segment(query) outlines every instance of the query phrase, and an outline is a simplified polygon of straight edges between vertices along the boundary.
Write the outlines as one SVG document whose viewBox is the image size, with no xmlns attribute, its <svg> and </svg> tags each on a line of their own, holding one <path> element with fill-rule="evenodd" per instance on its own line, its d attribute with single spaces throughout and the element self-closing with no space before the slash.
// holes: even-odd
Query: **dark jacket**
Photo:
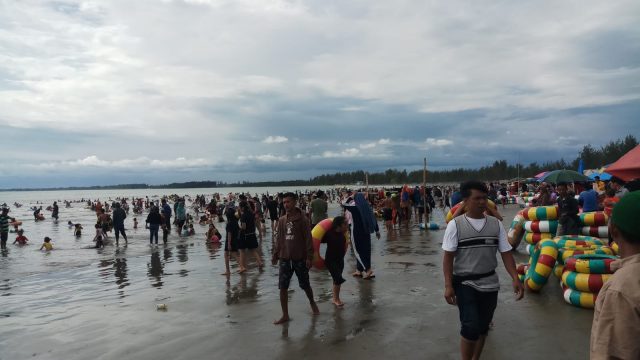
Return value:
<svg viewBox="0 0 640 360">
<path fill-rule="evenodd" d="M 295 208 L 292 212 L 283 216 L 278 220 L 277 227 L 277 232 L 274 238 L 274 242 L 272 258 L 276 260 L 280 259 L 285 260 L 313 260 L 313 250 L 310 222 L 299 208 Z"/>
</svg>

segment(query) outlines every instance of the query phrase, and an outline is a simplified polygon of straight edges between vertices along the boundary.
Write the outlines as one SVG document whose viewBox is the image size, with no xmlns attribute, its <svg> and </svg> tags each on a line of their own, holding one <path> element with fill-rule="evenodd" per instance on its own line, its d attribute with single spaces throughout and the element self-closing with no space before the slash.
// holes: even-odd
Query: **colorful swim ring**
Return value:
<svg viewBox="0 0 640 360">
<path fill-rule="evenodd" d="M 556 243 L 550 239 L 546 239 L 537 244 L 534 252 L 531 258 L 531 265 L 527 272 L 525 283 L 526 287 L 533 291 L 539 291 L 546 283 L 555 266 L 558 255 L 558 251 Z"/>
<path fill-rule="evenodd" d="M 602 246 L 600 247 L 594 247 L 586 249 L 582 248 L 572 249 L 559 249 L 561 256 L 559 257 L 563 263 L 569 258 L 573 256 L 580 255 L 614 255 L 613 249 L 607 246 Z"/>
<path fill-rule="evenodd" d="M 559 248 L 572 247 L 577 246 L 606 245 L 603 241 L 597 238 L 589 236 L 573 235 L 564 235 L 566 236 L 561 236 L 554 238 Z"/>
<path fill-rule="evenodd" d="M 528 221 L 524 223 L 524 227 L 526 231 L 536 233 L 549 233 L 556 234 L 558 225 L 558 220 L 539 220 L 537 221 Z"/>
<path fill-rule="evenodd" d="M 536 244 L 542 240 L 551 239 L 553 238 L 554 234 L 548 233 L 540 233 L 526 232 L 525 230 L 524 236 L 524 240 L 529 244 Z"/>
<path fill-rule="evenodd" d="M 597 294 L 592 293 L 588 292 L 583 292 L 577 291 L 563 285 L 563 296 L 566 302 L 574 306 L 589 309 L 593 309 L 597 298 Z"/>
<path fill-rule="evenodd" d="M 618 244 L 614 241 L 612 242 L 611 242 L 610 246 L 614 252 L 615 255 L 618 255 L 619 253 L 619 248 Z"/>
<path fill-rule="evenodd" d="M 449 210 L 445 217 L 446 223 L 448 223 L 453 219 L 453 215 L 458 209 L 461 205 L 463 203 L 459 203 Z M 488 202 L 488 206 L 493 209 L 496 210 L 497 208 L 495 203 L 491 200 L 487 200 Z"/>
<path fill-rule="evenodd" d="M 333 218 L 329 218 L 321 221 L 312 229 L 312 236 L 313 248 L 314 252 L 312 264 L 315 268 L 320 269 L 325 269 L 324 259 L 320 253 L 320 247 L 322 240 L 327 232 L 330 231 L 333 225 Z M 345 240 L 345 251 L 348 247 L 350 238 L 349 232 L 344 232 Z"/>
<path fill-rule="evenodd" d="M 584 292 L 588 292 L 595 293 L 599 292 L 605 282 L 609 280 L 612 274 L 589 274 L 581 273 L 570 271 L 564 271 L 562 275 L 562 283 L 566 286 L 574 290 Z"/>
<path fill-rule="evenodd" d="M 558 220 L 558 208 L 555 206 L 540 206 L 538 207 L 533 207 L 523 210 L 522 212 L 525 219 L 533 221 L 538 220 Z"/>
<path fill-rule="evenodd" d="M 554 275 L 559 279 L 561 279 L 565 266 L 563 264 L 557 263 L 556 264 L 554 267 Z"/>
<path fill-rule="evenodd" d="M 524 283 L 526 277 L 526 273 L 529 267 L 529 264 L 519 264 L 517 268 L 517 272 L 520 282 Z"/>
<path fill-rule="evenodd" d="M 585 226 L 581 228 L 581 232 L 583 235 L 596 237 L 603 238 L 607 238 L 608 236 L 608 226 Z"/>
<path fill-rule="evenodd" d="M 617 260 L 616 256 L 606 255 L 577 255 L 566 259 L 564 266 L 566 270 L 584 274 L 612 274 L 611 265 L 612 262 Z"/>
<path fill-rule="evenodd" d="M 584 226 L 604 226 L 608 224 L 608 216 L 603 212 L 588 212 L 579 214 L 580 223 Z"/>
</svg>

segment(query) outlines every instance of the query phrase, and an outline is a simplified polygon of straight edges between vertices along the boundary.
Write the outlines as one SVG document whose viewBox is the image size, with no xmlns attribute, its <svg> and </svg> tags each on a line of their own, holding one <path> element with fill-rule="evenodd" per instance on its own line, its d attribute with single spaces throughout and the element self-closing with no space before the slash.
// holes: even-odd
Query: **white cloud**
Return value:
<svg viewBox="0 0 640 360">
<path fill-rule="evenodd" d="M 269 144 L 284 143 L 288 142 L 289 139 L 287 137 L 281 136 L 269 136 L 263 140 L 263 143 Z"/>
<path fill-rule="evenodd" d="M 427 138 L 425 142 L 428 148 L 429 147 L 439 147 L 448 146 L 453 144 L 453 141 L 446 139 Z"/>
<path fill-rule="evenodd" d="M 364 110 L 364 107 L 356 106 L 349 106 L 339 109 L 342 111 L 349 112 L 353 112 L 360 111 Z"/>
<path fill-rule="evenodd" d="M 349 148 L 338 152 L 330 151 L 326 151 L 322 153 L 322 157 L 325 158 L 350 158 L 357 157 L 361 156 L 361 153 L 359 149 L 355 148 Z"/>
<path fill-rule="evenodd" d="M 238 161 L 243 162 L 249 162 L 254 161 L 266 163 L 270 163 L 287 162 L 289 161 L 289 157 L 282 155 L 264 154 L 262 155 L 246 155 L 238 156 Z"/>
<path fill-rule="evenodd" d="M 375 143 L 369 143 L 361 144 L 359 145 L 360 149 L 371 149 L 376 147 L 377 145 L 377 143 L 373 142 Z"/>
<path fill-rule="evenodd" d="M 55 170 L 70 169 L 93 168 L 127 169 L 134 170 L 159 169 L 178 169 L 207 167 L 215 165 L 214 161 L 201 158 L 189 159 L 182 157 L 164 160 L 141 157 L 133 159 L 104 160 L 95 155 L 91 155 L 81 159 L 33 164 L 25 164 L 25 167 L 37 170 Z"/>
</svg>

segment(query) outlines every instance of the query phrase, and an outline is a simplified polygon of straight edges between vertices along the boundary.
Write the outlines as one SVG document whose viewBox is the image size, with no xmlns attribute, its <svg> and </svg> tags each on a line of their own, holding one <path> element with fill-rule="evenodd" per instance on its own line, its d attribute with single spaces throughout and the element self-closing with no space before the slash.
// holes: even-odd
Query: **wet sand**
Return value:
<svg viewBox="0 0 640 360">
<path fill-rule="evenodd" d="M 128 247 L 87 250 L 87 259 L 78 259 L 79 253 L 72 253 L 73 266 L 68 266 L 64 252 L 44 254 L 35 251 L 20 259 L 20 249 L 10 248 L 9 254 L 0 259 L 0 359 L 250 359 L 322 359 L 331 358 L 378 359 L 390 357 L 410 359 L 458 359 L 459 325 L 457 308 L 446 304 L 442 296 L 441 249 L 443 230 L 427 232 L 413 228 L 396 230 L 397 236 L 391 237 L 383 231 L 381 240 L 373 242 L 374 281 L 356 280 L 348 275 L 354 267 L 354 260 L 348 255 L 342 294 L 346 307 L 337 310 L 331 303 L 331 278 L 327 272 L 312 271 L 311 282 L 322 314 L 312 317 L 305 295 L 294 278 L 290 292 L 291 323 L 276 327 L 271 322 L 280 316 L 277 285 L 277 268 L 269 266 L 261 273 L 254 269 L 244 276 L 233 274 L 228 281 L 220 274 L 224 267 L 221 248 L 207 246 L 202 235 L 182 240 L 172 234 L 168 245 L 149 249 L 146 230 L 140 229 L 134 233 Z M 540 294 L 527 293 L 522 301 L 515 302 L 510 287 L 510 279 L 500 266 L 501 290 L 493 328 L 488 337 L 483 359 L 587 359 L 592 311 L 572 307 L 564 302 L 557 280 L 553 276 Z M 503 213 L 507 227 L 518 208 L 511 204 Z M 269 234 L 262 248 L 266 254 L 271 250 Z M 523 262 L 526 258 L 522 245 L 516 261 Z M 156 311 L 157 303 L 167 304 L 167 311 Z M 435 222 L 444 223 L 442 213 L 435 215 Z M 335 215 L 338 210 L 334 205 L 331 210 Z M 89 239 L 93 232 L 85 229 Z"/>
</svg>

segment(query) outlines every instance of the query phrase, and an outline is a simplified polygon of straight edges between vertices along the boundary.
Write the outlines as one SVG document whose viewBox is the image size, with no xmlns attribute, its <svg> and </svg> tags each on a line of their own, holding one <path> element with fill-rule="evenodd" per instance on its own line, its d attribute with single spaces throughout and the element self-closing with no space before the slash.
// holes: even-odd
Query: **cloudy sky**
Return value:
<svg viewBox="0 0 640 360">
<path fill-rule="evenodd" d="M 322 0 L 304 1 L 266 0 L 129 0 L 78 1 L 0 0 L 0 188 L 109 184 L 144 182 L 155 184 L 192 180 L 261 180 L 306 178 L 326 172 L 362 169 L 372 171 L 390 168 L 419 168 L 425 155 L 432 169 L 481 166 L 499 159 L 526 162 L 574 158 L 587 142 L 597 146 L 629 134 L 640 136 L 640 1 L 421 1 Z"/>
</svg>

